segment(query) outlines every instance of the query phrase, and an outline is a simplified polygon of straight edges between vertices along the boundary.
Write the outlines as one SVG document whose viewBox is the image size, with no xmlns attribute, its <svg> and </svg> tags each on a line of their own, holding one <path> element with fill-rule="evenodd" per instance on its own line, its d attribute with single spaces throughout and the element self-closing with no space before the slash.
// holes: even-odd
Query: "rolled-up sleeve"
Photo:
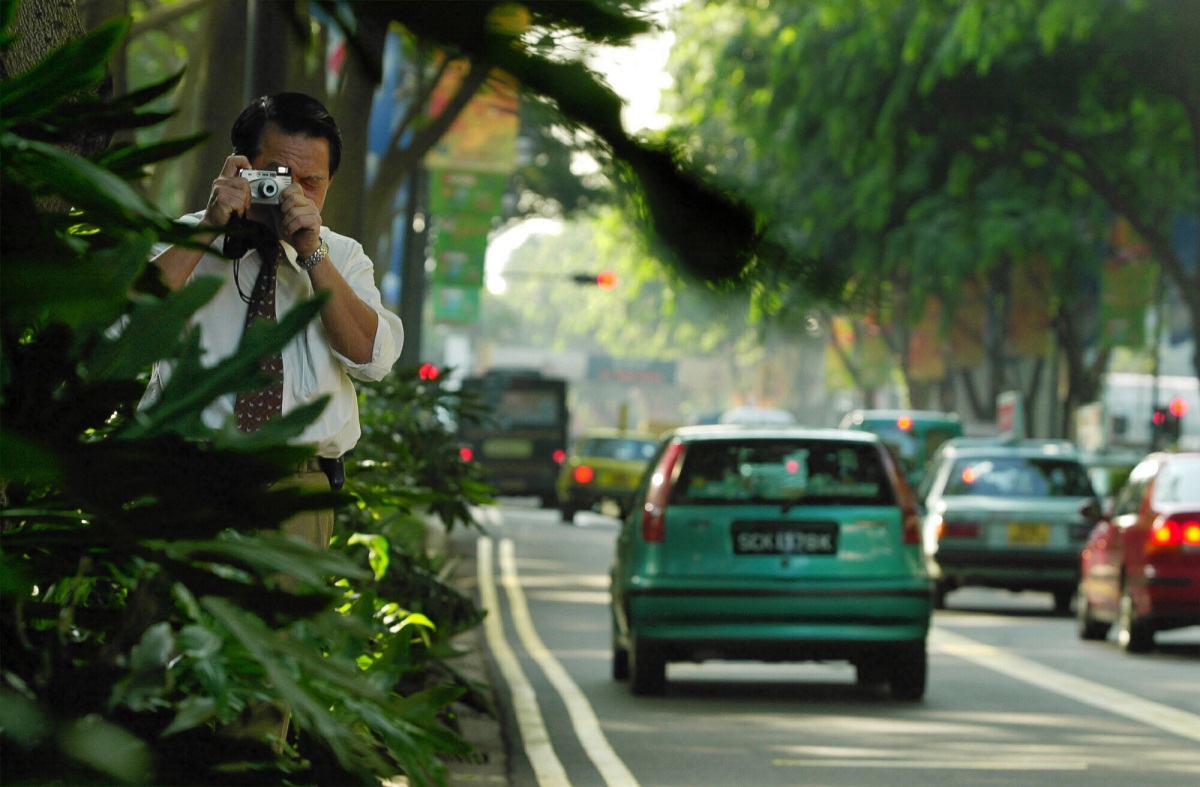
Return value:
<svg viewBox="0 0 1200 787">
<path fill-rule="evenodd" d="M 346 369 L 348 374 L 353 378 L 365 381 L 377 381 L 383 379 L 393 367 L 402 350 L 404 337 L 403 325 L 399 317 L 385 308 L 380 307 L 374 309 L 379 319 L 373 345 L 371 360 L 365 363 L 355 363 L 331 348 L 331 352 Z"/>
<path fill-rule="evenodd" d="M 360 244 L 353 242 L 344 261 L 339 267 L 341 273 L 357 296 L 377 314 L 378 322 L 370 360 L 364 363 L 356 363 L 330 348 L 334 356 L 352 378 L 366 381 L 377 381 L 383 379 L 390 371 L 400 356 L 404 340 L 404 328 L 399 316 L 384 307 L 380 293 L 375 283 L 374 265 Z"/>
</svg>

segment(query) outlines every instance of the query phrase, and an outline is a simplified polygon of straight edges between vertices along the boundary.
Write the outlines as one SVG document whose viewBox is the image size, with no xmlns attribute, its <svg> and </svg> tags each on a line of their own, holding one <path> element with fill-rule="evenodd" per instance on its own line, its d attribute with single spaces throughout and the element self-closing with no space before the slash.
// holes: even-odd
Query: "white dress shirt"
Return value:
<svg viewBox="0 0 1200 787">
<path fill-rule="evenodd" d="M 327 395 L 331 398 L 322 413 L 295 442 L 316 446 L 318 456 L 339 457 L 354 446 L 361 434 L 356 390 L 350 378 L 375 382 L 387 375 L 399 356 L 405 336 L 400 318 L 384 307 L 375 280 L 374 264 L 357 241 L 323 227 L 320 234 L 329 247 L 329 258 L 358 297 L 378 314 L 378 325 L 370 361 L 359 365 L 331 349 L 320 318 L 313 319 L 282 351 L 284 367 L 283 413 Z M 234 354 L 242 337 L 247 307 L 239 292 L 232 263 L 217 253 L 204 254 L 188 281 L 204 275 L 220 277 L 222 284 L 215 296 L 192 316 L 191 325 L 200 329 L 203 365 L 212 366 Z M 276 295 L 277 316 L 281 319 L 294 305 L 315 295 L 308 274 L 295 265 L 297 251 L 284 241 L 283 246 L 289 264 L 279 266 Z M 235 396 L 229 393 L 212 402 L 201 415 L 205 425 L 215 429 L 232 428 Z M 252 249 L 238 263 L 241 291 L 249 295 L 261 265 L 259 254 Z M 156 364 L 142 407 L 151 405 L 170 378 L 173 362 L 163 361 Z M 181 222 L 196 225 L 204 214 L 199 212 L 182 217 Z M 224 236 L 217 237 L 210 247 L 221 250 Z M 167 247 L 158 246 L 153 255 Z"/>
</svg>

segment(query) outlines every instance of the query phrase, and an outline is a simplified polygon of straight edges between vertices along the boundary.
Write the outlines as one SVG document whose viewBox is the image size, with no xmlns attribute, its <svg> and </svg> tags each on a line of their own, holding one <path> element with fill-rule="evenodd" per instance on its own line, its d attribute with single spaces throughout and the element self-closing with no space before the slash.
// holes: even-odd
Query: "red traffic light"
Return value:
<svg viewBox="0 0 1200 787">
<path fill-rule="evenodd" d="M 1170 414 L 1178 418 L 1183 416 L 1187 413 L 1188 407 L 1188 401 L 1182 397 L 1174 397 L 1169 403 L 1168 408 L 1167 408 Z"/>
<path fill-rule="evenodd" d="M 607 269 L 595 274 L 589 273 L 578 273 L 571 275 L 571 279 L 574 283 L 582 285 L 596 285 L 605 290 L 611 290 L 615 288 L 617 284 L 617 274 L 611 270 Z"/>
<path fill-rule="evenodd" d="M 419 368 L 418 372 L 420 379 L 429 381 L 436 380 L 439 374 L 439 369 L 434 365 L 430 363 L 424 363 Z"/>
</svg>

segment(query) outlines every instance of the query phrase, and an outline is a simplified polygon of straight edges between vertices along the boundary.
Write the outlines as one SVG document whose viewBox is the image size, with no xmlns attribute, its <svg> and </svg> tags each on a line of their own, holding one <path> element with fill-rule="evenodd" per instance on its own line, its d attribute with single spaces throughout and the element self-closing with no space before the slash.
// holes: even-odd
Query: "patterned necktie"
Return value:
<svg viewBox="0 0 1200 787">
<path fill-rule="evenodd" d="M 258 389 L 242 392 L 237 395 L 234 408 L 237 428 L 243 432 L 256 432 L 268 419 L 282 414 L 283 384 L 283 362 L 281 354 L 265 356 L 260 360 L 260 370 L 275 379 L 274 383 Z M 245 326 L 247 330 L 257 320 L 276 321 L 276 283 L 278 262 L 283 256 L 283 248 L 277 242 L 271 245 L 258 247 L 261 267 L 249 299 Z"/>
</svg>

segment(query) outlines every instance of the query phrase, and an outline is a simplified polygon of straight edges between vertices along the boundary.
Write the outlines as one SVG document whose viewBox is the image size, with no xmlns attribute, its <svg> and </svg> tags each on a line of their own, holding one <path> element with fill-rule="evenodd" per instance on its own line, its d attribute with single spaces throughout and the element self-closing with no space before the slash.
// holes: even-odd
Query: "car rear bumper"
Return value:
<svg viewBox="0 0 1200 787">
<path fill-rule="evenodd" d="M 1045 590 L 1076 589 L 1080 574 L 1079 550 L 1040 553 L 1012 550 L 939 550 L 934 559 L 934 573 L 941 581 L 956 585 L 981 585 L 1014 589 Z"/>
<path fill-rule="evenodd" d="M 837 651 L 844 654 L 852 643 L 867 644 L 923 640 L 928 632 L 932 610 L 932 593 L 928 583 L 873 587 L 798 586 L 771 588 L 729 585 L 717 588 L 675 585 L 631 589 L 625 601 L 629 628 L 635 628 L 639 637 L 660 642 L 674 642 L 685 648 L 706 648 L 727 653 L 747 650 L 758 654 Z M 778 658 L 820 658 L 815 656 L 778 656 Z"/>
<path fill-rule="evenodd" d="M 1141 578 L 1141 581 L 1131 581 L 1130 588 L 1139 618 L 1153 621 L 1156 628 L 1175 628 L 1200 624 L 1200 579 L 1187 575 L 1175 574 Z"/>
<path fill-rule="evenodd" d="M 605 500 L 612 500 L 622 505 L 633 499 L 633 492 L 627 489 L 591 487 L 584 488 L 580 487 L 570 487 L 565 492 L 559 492 L 559 498 L 560 502 L 586 508 Z"/>
</svg>

